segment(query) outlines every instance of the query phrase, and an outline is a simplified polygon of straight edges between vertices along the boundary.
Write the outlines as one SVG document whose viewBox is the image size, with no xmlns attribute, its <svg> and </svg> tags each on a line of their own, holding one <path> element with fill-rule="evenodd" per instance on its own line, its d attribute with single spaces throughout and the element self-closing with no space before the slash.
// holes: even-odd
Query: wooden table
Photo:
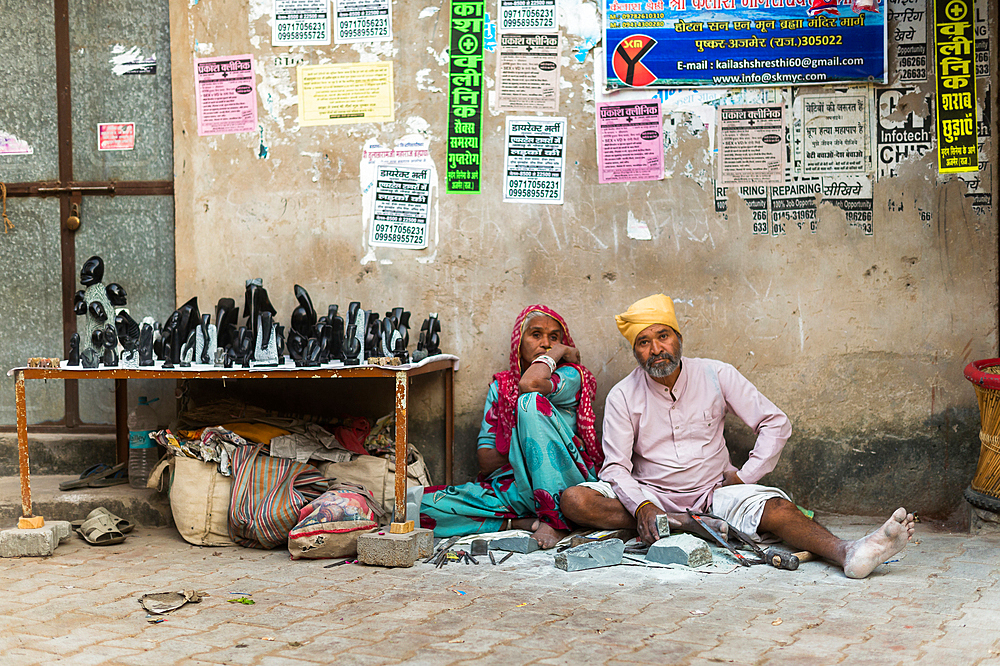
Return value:
<svg viewBox="0 0 1000 666">
<path fill-rule="evenodd" d="M 437 372 L 444 372 L 445 410 L 445 482 L 450 485 L 452 481 L 454 408 L 453 379 L 459 364 L 459 357 L 443 354 L 430 357 L 419 363 L 397 366 L 360 365 L 356 366 L 330 365 L 312 368 L 298 368 L 290 364 L 278 367 L 234 368 L 227 369 L 206 365 L 194 365 L 184 368 L 163 369 L 158 361 L 155 367 L 85 369 L 63 365 L 58 368 L 20 367 L 10 370 L 7 375 L 14 377 L 22 508 L 24 518 L 32 518 L 28 445 L 25 379 L 115 379 L 115 394 L 116 450 L 118 462 L 126 462 L 128 455 L 128 404 L 127 383 L 129 379 L 303 379 L 337 379 L 370 378 L 391 379 L 395 381 L 395 491 L 396 513 L 405 522 L 407 431 L 407 413 L 409 405 L 409 381 L 414 376 Z"/>
</svg>

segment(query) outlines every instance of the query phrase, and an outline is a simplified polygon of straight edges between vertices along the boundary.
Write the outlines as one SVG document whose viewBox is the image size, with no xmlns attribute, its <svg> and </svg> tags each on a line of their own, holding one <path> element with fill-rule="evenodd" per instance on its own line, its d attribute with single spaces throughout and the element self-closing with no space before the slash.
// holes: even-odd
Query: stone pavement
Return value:
<svg viewBox="0 0 1000 666">
<path fill-rule="evenodd" d="M 452 564 L 438 570 L 422 563 L 411 569 L 383 569 L 349 565 L 326 569 L 324 561 L 290 561 L 287 551 L 199 548 L 184 543 L 172 528 L 137 528 L 123 545 L 91 548 L 74 535 L 48 559 L 0 560 L 0 664 L 223 664 L 502 664 L 835 664 L 1000 664 L 1000 534 L 954 534 L 920 523 L 914 543 L 864 581 L 850 580 L 825 563 L 809 562 L 793 573 L 762 566 L 714 574 L 623 566 L 568 574 L 552 567 L 552 551 L 513 556 L 502 566 Z M 208 593 L 208 597 L 166 615 L 163 623 L 151 624 L 137 601 L 142 594 L 191 588 Z M 832 516 L 822 520 L 841 536 L 859 537 L 875 525 L 872 519 Z M 240 595 L 253 596 L 254 606 L 228 602 Z"/>
</svg>

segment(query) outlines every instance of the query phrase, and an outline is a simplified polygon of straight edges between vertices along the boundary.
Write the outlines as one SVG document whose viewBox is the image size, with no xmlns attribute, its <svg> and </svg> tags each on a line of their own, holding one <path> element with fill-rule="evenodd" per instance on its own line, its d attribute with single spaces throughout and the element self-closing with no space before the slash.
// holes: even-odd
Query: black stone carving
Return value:
<svg viewBox="0 0 1000 666">
<path fill-rule="evenodd" d="M 118 307 L 124 307 L 127 303 L 127 295 L 123 287 L 116 283 L 111 283 L 104 288 L 111 305 Z"/>
<path fill-rule="evenodd" d="M 69 345 L 68 361 L 67 366 L 80 366 L 80 338 L 79 333 L 73 333 L 70 338 Z"/>
<path fill-rule="evenodd" d="M 79 290 L 74 295 L 74 311 L 76 315 L 85 315 L 87 312 L 87 305 L 85 297 L 85 290 Z"/>
<path fill-rule="evenodd" d="M 102 323 L 106 321 L 108 317 L 106 310 L 101 303 L 97 301 L 92 301 L 89 305 L 87 309 L 88 314 L 98 321 Z"/>
<path fill-rule="evenodd" d="M 89 286 L 100 283 L 103 279 L 104 273 L 104 263 L 101 257 L 97 256 L 93 256 L 85 261 L 81 270 L 80 279 L 81 283 L 85 286 Z"/>
<path fill-rule="evenodd" d="M 153 358 L 154 348 L 154 329 L 150 324 L 144 323 L 141 327 L 139 337 L 138 347 L 139 359 L 139 367 L 145 367 L 153 366 L 155 364 Z"/>
</svg>

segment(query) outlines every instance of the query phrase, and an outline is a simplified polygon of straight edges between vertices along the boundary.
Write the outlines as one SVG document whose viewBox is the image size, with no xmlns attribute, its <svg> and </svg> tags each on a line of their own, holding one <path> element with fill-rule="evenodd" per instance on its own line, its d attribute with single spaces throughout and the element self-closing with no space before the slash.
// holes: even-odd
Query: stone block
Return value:
<svg viewBox="0 0 1000 666">
<path fill-rule="evenodd" d="M 663 514 L 657 516 L 656 523 L 659 538 L 669 537 L 671 534 L 668 516 Z"/>
<path fill-rule="evenodd" d="M 50 524 L 44 527 L 35 529 L 27 529 L 13 528 L 0 531 L 0 557 L 43 557 L 51 555 L 59 543 L 58 533 Z"/>
<path fill-rule="evenodd" d="M 417 558 L 423 558 L 428 557 L 434 552 L 434 539 L 432 530 L 421 528 L 415 528 L 412 533 L 417 545 Z"/>
<path fill-rule="evenodd" d="M 606 539 L 579 545 L 562 552 L 555 554 L 555 567 L 570 572 L 602 567 L 618 565 L 622 560 L 625 546 L 623 541 L 619 539 Z"/>
<path fill-rule="evenodd" d="M 529 536 L 514 536 L 510 537 L 504 537 L 491 540 L 489 546 L 490 550 L 501 550 L 514 552 L 524 554 L 532 552 L 539 549 L 538 542 Z"/>
<path fill-rule="evenodd" d="M 360 535 L 357 542 L 358 560 L 363 564 L 388 567 L 412 567 L 418 557 L 418 539 L 415 531 L 406 534 L 378 533 L 369 533 Z"/>
<path fill-rule="evenodd" d="M 646 555 L 647 561 L 663 564 L 679 564 L 693 568 L 712 563 L 712 554 L 706 542 L 696 536 L 684 533 L 686 534 L 676 534 L 659 540 L 650 547 Z"/>
</svg>

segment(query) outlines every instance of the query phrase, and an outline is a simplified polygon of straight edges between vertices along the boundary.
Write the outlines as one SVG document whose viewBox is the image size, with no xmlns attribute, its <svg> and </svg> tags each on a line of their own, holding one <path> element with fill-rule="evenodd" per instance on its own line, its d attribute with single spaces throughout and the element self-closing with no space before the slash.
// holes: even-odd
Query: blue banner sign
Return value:
<svg viewBox="0 0 1000 666">
<path fill-rule="evenodd" d="M 878 0 L 856 0 L 840 5 L 837 0 L 646 0 L 637 2 L 604 1 L 604 33 L 607 91 L 630 87 L 671 88 L 700 86 L 731 87 L 809 85 L 826 85 L 845 82 L 887 82 L 886 25 Z"/>
</svg>

